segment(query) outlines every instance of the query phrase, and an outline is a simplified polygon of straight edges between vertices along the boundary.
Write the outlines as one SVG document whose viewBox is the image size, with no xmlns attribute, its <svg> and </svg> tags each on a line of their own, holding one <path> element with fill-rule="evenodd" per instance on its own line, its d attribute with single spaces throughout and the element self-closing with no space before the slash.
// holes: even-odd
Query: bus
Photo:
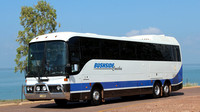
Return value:
<svg viewBox="0 0 200 112">
<path fill-rule="evenodd" d="M 66 102 L 83 101 L 87 101 L 91 103 L 91 105 L 98 105 L 105 101 L 106 98 L 128 96 L 136 95 L 151 94 L 156 98 L 169 96 L 171 92 L 182 88 L 183 80 L 181 54 L 180 45 L 175 38 L 163 35 L 143 35 L 128 37 L 119 37 L 100 35 L 89 33 L 63 32 L 57 32 L 38 36 L 31 40 L 29 44 L 28 62 L 27 71 L 25 78 L 26 79 L 25 90 L 25 98 L 32 101 L 41 100 L 54 100 L 56 104 L 61 105 L 68 103 Z"/>
</svg>

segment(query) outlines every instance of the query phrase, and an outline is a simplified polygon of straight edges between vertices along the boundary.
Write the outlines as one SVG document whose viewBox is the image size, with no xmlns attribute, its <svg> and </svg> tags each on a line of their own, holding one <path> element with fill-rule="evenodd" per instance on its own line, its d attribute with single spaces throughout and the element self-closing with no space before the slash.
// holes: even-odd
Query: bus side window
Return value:
<svg viewBox="0 0 200 112">
<path fill-rule="evenodd" d="M 79 37 L 73 37 L 75 38 L 71 38 L 69 41 L 69 49 L 68 47 L 69 51 L 69 56 L 70 62 L 69 60 L 71 67 L 72 71 L 71 69 L 72 74 L 75 74 L 79 72 L 80 70 L 80 46 Z M 79 70 L 76 69 L 77 67 L 78 69 Z"/>
<path fill-rule="evenodd" d="M 104 59 L 119 59 L 119 43 L 118 45 L 117 41 L 107 40 L 102 40 L 101 43 L 102 57 Z"/>
<path fill-rule="evenodd" d="M 71 58 L 71 62 L 74 63 L 79 63 L 80 59 L 79 54 L 79 48 L 77 47 L 71 47 L 70 50 L 71 56 L 70 54 Z"/>
<path fill-rule="evenodd" d="M 80 57 L 79 52 L 79 47 L 70 47 L 70 52 L 71 66 L 72 71 L 70 72 L 74 73 L 79 72 L 80 68 L 80 59 L 79 55 Z"/>
<path fill-rule="evenodd" d="M 177 53 L 178 61 L 181 61 L 180 50 L 178 46 L 176 50 Z"/>
<path fill-rule="evenodd" d="M 175 61 L 181 61 L 180 55 L 180 51 L 178 46 L 174 46 L 174 53 Z"/>
<path fill-rule="evenodd" d="M 123 42 L 122 44 L 121 42 L 120 50 L 121 54 L 120 52 L 121 56 L 121 59 L 130 60 L 136 60 L 137 58 L 136 48 L 136 44 L 134 43 L 127 42 Z"/>
<path fill-rule="evenodd" d="M 95 39 L 87 38 L 82 38 L 81 41 L 81 48 L 80 46 L 81 50 L 81 60 L 84 64 L 88 62 L 89 60 L 94 59 L 99 59 L 100 57 L 100 53 L 99 40 Z"/>
<path fill-rule="evenodd" d="M 165 52 L 163 52 L 164 60 L 165 61 L 173 61 L 173 55 L 171 50 L 171 46 L 167 45 L 164 45 L 165 47 L 163 51 Z"/>
<path fill-rule="evenodd" d="M 152 45 L 150 44 L 142 44 L 142 60 L 152 60 L 152 50 L 151 52 L 152 48 Z"/>
</svg>

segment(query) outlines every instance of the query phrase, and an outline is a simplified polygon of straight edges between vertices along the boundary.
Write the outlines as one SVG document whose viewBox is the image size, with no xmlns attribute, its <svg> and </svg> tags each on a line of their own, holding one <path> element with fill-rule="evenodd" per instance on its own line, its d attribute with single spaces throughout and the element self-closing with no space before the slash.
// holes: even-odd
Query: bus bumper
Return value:
<svg viewBox="0 0 200 112">
<path fill-rule="evenodd" d="M 68 92 L 64 93 L 29 93 L 31 94 L 27 93 L 25 94 L 25 98 L 28 100 L 34 101 L 37 100 L 44 100 L 59 99 L 63 99 L 70 100 L 70 93 Z"/>
<path fill-rule="evenodd" d="M 69 89 L 70 85 L 69 84 L 61 85 L 63 84 L 57 85 L 53 85 L 41 84 L 37 84 L 35 85 L 24 85 L 23 87 L 23 91 L 26 99 L 29 100 L 33 101 L 36 100 L 44 100 L 59 99 L 63 99 L 70 100 L 70 93 Z M 46 87 L 46 91 L 36 91 L 36 86 L 40 86 L 41 87 L 45 86 Z M 60 90 L 59 91 L 55 91 L 55 87 L 58 86 L 60 87 Z M 27 91 L 31 89 L 26 89 L 31 87 L 32 88 L 31 91 L 30 90 L 29 92 Z M 50 89 L 51 86 L 51 88 L 54 87 L 54 89 Z"/>
<path fill-rule="evenodd" d="M 176 91 L 183 88 L 183 83 L 181 81 L 180 83 L 172 85 L 172 91 Z"/>
</svg>

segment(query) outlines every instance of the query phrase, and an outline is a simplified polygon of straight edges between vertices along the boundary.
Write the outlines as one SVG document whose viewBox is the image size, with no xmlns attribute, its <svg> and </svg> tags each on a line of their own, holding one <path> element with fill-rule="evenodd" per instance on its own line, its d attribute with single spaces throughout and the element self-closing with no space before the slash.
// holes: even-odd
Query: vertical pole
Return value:
<svg viewBox="0 0 200 112">
<path fill-rule="evenodd" d="M 23 99 L 24 87 L 22 83 L 21 95 L 21 102 L 23 102 Z"/>
</svg>

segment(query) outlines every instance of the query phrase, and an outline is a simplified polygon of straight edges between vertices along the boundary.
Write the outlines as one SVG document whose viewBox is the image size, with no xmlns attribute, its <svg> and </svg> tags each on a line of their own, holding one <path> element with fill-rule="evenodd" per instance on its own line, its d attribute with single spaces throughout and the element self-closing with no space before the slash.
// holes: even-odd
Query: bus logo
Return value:
<svg viewBox="0 0 200 112">
<path fill-rule="evenodd" d="M 115 67 L 115 64 L 113 63 L 95 63 L 94 65 L 94 69 L 99 70 L 112 70 L 112 71 L 117 70 L 121 70 L 123 69 L 119 66 L 120 67 Z"/>
</svg>

